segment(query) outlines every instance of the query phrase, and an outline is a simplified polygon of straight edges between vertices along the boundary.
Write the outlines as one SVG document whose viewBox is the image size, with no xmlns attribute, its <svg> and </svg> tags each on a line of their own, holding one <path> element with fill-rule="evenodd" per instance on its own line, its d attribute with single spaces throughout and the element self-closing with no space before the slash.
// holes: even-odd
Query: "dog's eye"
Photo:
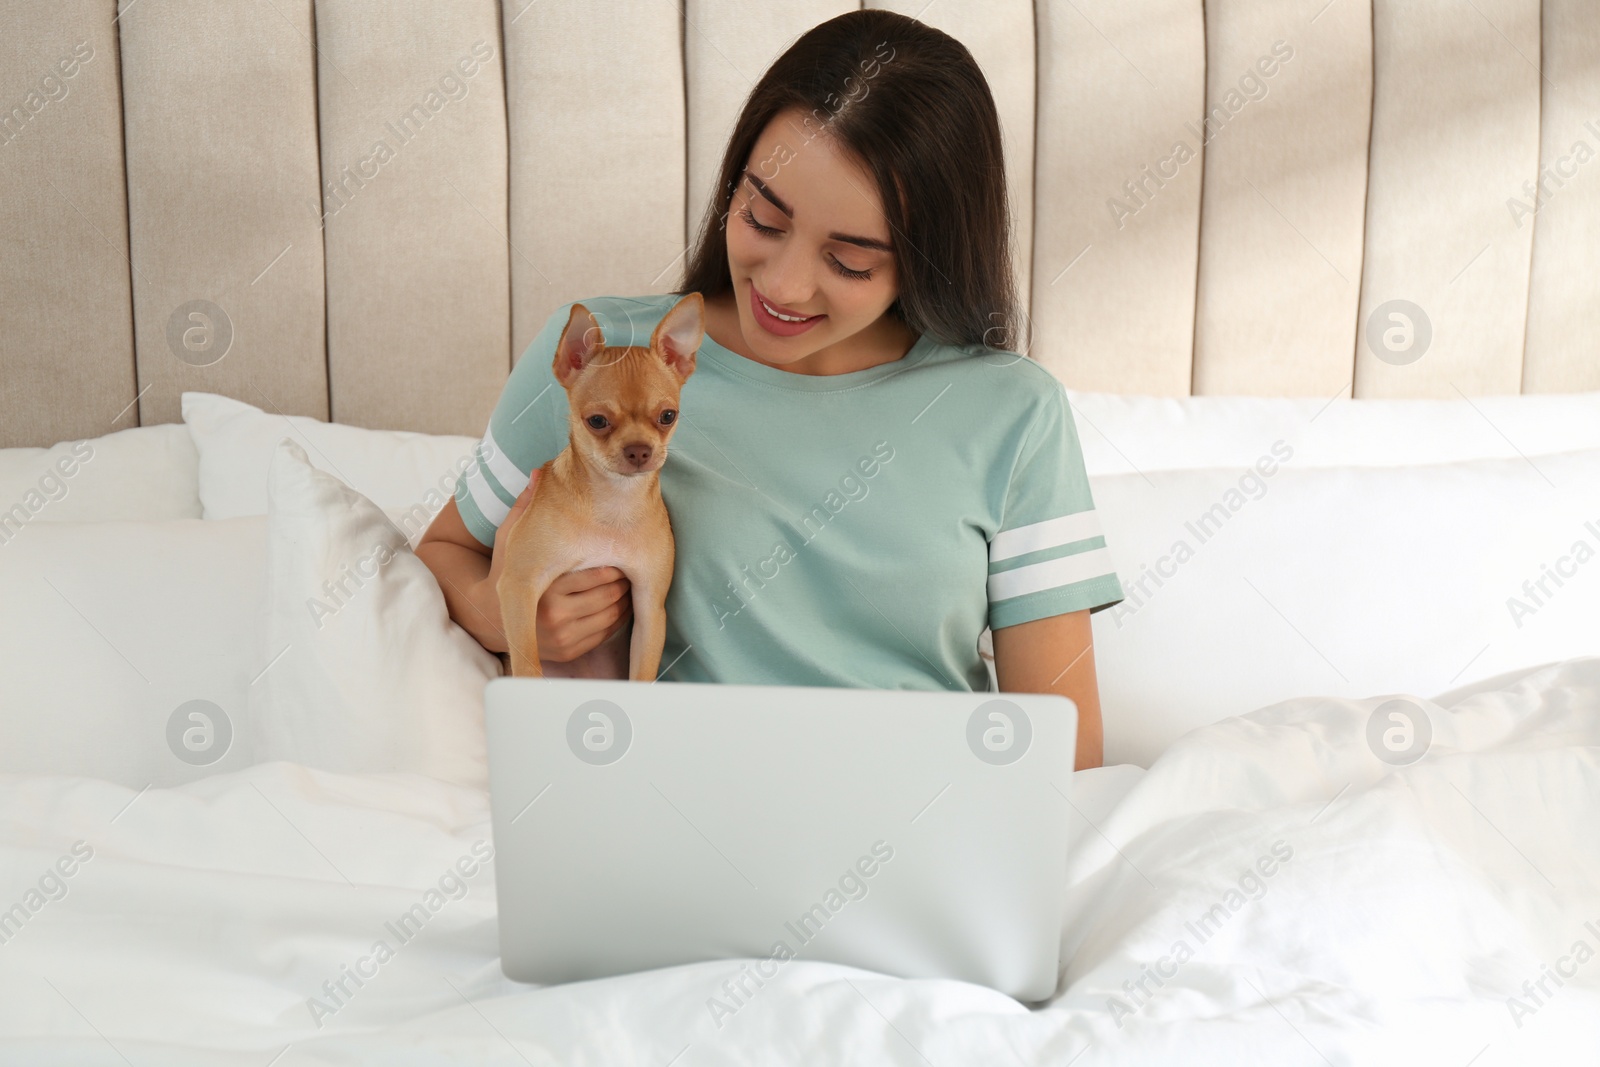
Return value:
<svg viewBox="0 0 1600 1067">
<path fill-rule="evenodd" d="M 669 425 L 674 422 L 677 414 L 675 410 L 666 409 L 660 417 L 660 422 L 664 425 Z"/>
<path fill-rule="evenodd" d="M 609 425 L 605 416 L 596 414 L 589 417 L 585 420 L 590 427 L 597 430 L 604 429 Z"/>
</svg>

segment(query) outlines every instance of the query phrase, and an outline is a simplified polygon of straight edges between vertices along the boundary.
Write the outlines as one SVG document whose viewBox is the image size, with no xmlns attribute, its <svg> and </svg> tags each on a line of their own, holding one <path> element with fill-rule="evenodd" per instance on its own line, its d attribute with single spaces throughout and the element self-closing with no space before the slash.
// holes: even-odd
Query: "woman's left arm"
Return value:
<svg viewBox="0 0 1600 1067">
<path fill-rule="evenodd" d="M 1090 612 L 1086 609 L 992 630 L 996 677 L 1001 691 L 1025 693 L 1055 693 L 1071 699 L 1078 709 L 1078 732 L 1075 763 L 1076 771 L 1103 765 L 1103 735 L 1092 640 Z"/>
</svg>

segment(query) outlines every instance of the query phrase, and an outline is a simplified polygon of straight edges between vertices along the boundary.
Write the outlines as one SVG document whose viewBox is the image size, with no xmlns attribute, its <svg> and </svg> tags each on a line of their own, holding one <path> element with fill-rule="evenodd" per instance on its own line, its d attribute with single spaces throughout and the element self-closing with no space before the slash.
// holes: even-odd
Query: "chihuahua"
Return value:
<svg viewBox="0 0 1600 1067">
<path fill-rule="evenodd" d="M 648 346 L 607 347 L 599 323 L 583 305 L 575 303 L 554 354 L 553 372 L 569 396 L 569 446 L 542 467 L 531 500 L 506 532 L 505 560 L 497 583 L 513 676 L 655 679 L 666 639 L 665 603 L 675 564 L 675 543 L 658 480 L 676 424 L 681 390 L 695 368 L 696 354 L 704 336 L 704 305 L 702 295 L 692 291 L 676 303 L 655 328 Z M 617 566 L 629 580 L 633 615 L 631 642 L 624 650 L 628 627 L 622 625 L 602 643 L 568 663 L 546 663 L 540 660 L 536 630 L 537 604 L 553 581 L 569 571 L 602 566 Z"/>
</svg>

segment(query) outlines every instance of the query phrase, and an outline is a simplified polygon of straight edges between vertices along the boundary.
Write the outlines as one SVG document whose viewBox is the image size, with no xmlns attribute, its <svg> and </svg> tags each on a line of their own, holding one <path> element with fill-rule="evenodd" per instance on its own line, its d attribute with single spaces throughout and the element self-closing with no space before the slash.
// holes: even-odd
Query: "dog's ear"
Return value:
<svg viewBox="0 0 1600 1067">
<path fill-rule="evenodd" d="M 595 357 L 605 345 L 603 333 L 596 319 L 581 303 L 574 303 L 567 324 L 556 347 L 553 365 L 555 376 L 565 386 L 580 372 L 590 365 Z"/>
<path fill-rule="evenodd" d="M 704 338 L 704 300 L 699 292 L 690 292 L 674 305 L 660 321 L 652 334 L 651 347 L 678 376 L 681 382 L 687 379 L 695 370 L 695 355 Z"/>
</svg>

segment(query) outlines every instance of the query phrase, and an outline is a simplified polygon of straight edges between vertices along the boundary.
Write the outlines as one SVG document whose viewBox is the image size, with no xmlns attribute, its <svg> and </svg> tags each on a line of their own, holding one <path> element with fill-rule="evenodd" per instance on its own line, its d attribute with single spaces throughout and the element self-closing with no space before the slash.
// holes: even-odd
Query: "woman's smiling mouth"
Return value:
<svg viewBox="0 0 1600 1067">
<path fill-rule="evenodd" d="M 792 336 L 805 331 L 826 317 L 825 315 L 797 316 L 791 311 L 773 306 L 763 298 L 752 283 L 750 289 L 750 304 L 753 317 L 761 327 L 771 333 L 782 336 Z"/>
</svg>

